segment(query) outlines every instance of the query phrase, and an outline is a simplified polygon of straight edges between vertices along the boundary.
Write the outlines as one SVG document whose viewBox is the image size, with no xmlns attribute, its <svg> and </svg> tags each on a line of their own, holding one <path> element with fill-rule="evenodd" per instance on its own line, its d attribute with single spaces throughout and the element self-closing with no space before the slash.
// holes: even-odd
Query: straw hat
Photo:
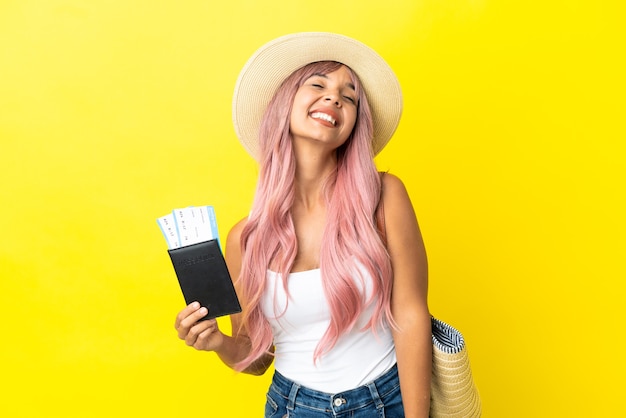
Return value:
<svg viewBox="0 0 626 418">
<path fill-rule="evenodd" d="M 258 133 L 264 111 L 283 80 L 296 70 L 310 63 L 320 61 L 337 61 L 349 66 L 359 77 L 371 108 L 374 129 L 372 147 L 374 155 L 380 152 L 390 139 L 398 125 L 402 110 L 402 95 L 398 81 L 393 71 L 380 55 L 363 43 L 342 35 L 320 32 L 305 32 L 291 34 L 277 38 L 264 45 L 255 52 L 244 66 L 237 80 L 233 98 L 233 122 L 237 136 L 248 153 L 257 159 L 258 145 Z"/>
</svg>

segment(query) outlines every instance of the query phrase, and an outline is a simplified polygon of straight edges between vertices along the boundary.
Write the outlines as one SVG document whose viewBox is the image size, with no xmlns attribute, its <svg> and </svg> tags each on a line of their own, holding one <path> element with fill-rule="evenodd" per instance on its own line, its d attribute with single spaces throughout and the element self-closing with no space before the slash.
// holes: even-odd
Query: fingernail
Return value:
<svg viewBox="0 0 626 418">
<path fill-rule="evenodd" d="M 201 305 L 197 302 L 192 302 L 191 306 L 193 307 L 191 308 L 198 309 L 200 306 Z"/>
<path fill-rule="evenodd" d="M 200 312 L 202 315 L 206 315 L 208 312 L 208 310 L 204 307 L 203 306 L 200 310 Z"/>
</svg>

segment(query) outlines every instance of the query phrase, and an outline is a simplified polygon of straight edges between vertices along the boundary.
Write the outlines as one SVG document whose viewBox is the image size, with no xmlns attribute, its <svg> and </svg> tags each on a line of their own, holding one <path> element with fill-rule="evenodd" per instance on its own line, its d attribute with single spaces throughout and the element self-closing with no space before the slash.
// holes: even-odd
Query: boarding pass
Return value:
<svg viewBox="0 0 626 418">
<path fill-rule="evenodd" d="M 174 249 L 183 247 L 214 239 L 219 239 L 215 212 L 213 206 L 192 206 L 188 207 L 175 209 L 170 213 L 158 218 L 157 222 L 166 240 L 169 249 Z"/>
</svg>

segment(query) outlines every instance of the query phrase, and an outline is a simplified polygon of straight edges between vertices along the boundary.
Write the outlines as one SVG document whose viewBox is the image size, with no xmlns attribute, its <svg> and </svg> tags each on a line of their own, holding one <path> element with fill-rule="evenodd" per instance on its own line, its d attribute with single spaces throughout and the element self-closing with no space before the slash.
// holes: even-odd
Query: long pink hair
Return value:
<svg viewBox="0 0 626 418">
<path fill-rule="evenodd" d="M 373 160 L 371 142 L 373 129 L 369 104 L 357 76 L 350 70 L 359 100 L 356 124 L 348 140 L 336 151 L 338 163 L 336 171 L 326 180 L 323 191 L 327 206 L 327 221 L 323 234 L 320 252 L 320 266 L 325 294 L 331 313 L 330 325 L 315 349 L 314 359 L 318 360 L 334 346 L 341 335 L 351 329 L 367 304 L 376 303 L 374 312 L 366 327 L 375 332 L 378 326 L 393 324 L 390 306 L 392 271 L 388 253 L 376 229 L 375 214 L 381 191 L 381 181 Z M 243 370 L 271 348 L 273 341 L 271 328 L 262 311 L 260 301 L 265 290 L 267 270 L 271 267 L 282 276 L 284 289 L 287 293 L 287 282 L 297 251 L 297 240 L 290 210 L 294 200 L 294 182 L 296 165 L 289 128 L 290 113 L 296 91 L 313 74 L 328 74 L 340 68 L 343 64 L 327 61 L 309 64 L 294 72 L 284 81 L 267 107 L 259 132 L 259 157 L 260 169 L 256 192 L 250 216 L 241 237 L 243 259 L 239 280 L 244 314 L 242 324 L 251 339 L 251 350 L 248 356 L 237 365 L 237 370 Z M 364 282 L 372 278 L 372 299 L 365 301 L 354 280 Z"/>
</svg>

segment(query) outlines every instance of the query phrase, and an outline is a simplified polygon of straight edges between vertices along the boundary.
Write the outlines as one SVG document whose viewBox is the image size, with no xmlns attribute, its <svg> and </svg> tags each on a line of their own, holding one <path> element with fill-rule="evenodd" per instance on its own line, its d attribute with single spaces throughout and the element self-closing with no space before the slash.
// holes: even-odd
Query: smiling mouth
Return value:
<svg viewBox="0 0 626 418">
<path fill-rule="evenodd" d="M 310 115 L 312 118 L 321 120 L 326 121 L 330 123 L 334 126 L 336 126 L 336 120 L 328 114 L 320 112 L 315 112 Z"/>
</svg>

